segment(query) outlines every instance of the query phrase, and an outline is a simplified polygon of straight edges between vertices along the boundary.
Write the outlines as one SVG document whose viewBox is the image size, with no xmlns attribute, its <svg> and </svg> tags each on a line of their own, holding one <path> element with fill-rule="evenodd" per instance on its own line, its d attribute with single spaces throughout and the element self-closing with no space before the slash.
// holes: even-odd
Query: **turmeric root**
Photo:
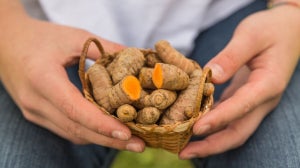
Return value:
<svg viewBox="0 0 300 168">
<path fill-rule="evenodd" d="M 154 89 L 156 88 L 152 80 L 153 68 L 151 68 L 143 67 L 140 71 L 139 76 L 139 80 L 141 84 L 142 88 L 149 89 Z"/>
<path fill-rule="evenodd" d="M 160 122 L 162 124 L 172 124 L 179 121 L 183 121 L 188 119 L 192 117 L 194 114 L 200 110 L 200 107 L 197 107 L 197 102 L 200 98 L 201 101 L 202 93 L 198 93 L 199 87 L 200 87 L 201 77 L 202 71 L 199 69 L 195 69 L 191 75 L 190 79 L 190 83 L 187 89 L 183 90 L 178 97 L 175 102 L 164 114 Z"/>
<path fill-rule="evenodd" d="M 154 68 L 152 76 L 152 80 L 154 84 L 157 88 L 161 88 L 171 90 L 181 90 L 186 89 L 189 83 L 189 76 L 182 70 L 174 65 L 161 63 L 157 63 Z"/>
<path fill-rule="evenodd" d="M 159 120 L 161 112 L 160 110 L 154 107 L 146 107 L 142 109 L 143 110 L 138 111 L 137 115 L 136 122 L 142 124 L 154 124 Z"/>
<path fill-rule="evenodd" d="M 108 97 L 108 91 L 112 86 L 112 82 L 110 77 L 105 67 L 98 63 L 94 63 L 89 69 L 88 68 L 87 75 L 91 83 L 93 90 L 93 97 L 94 97 L 96 102 L 101 106 L 106 109 L 109 113 L 113 113 L 114 109 L 114 108 L 111 107 Z"/>
<path fill-rule="evenodd" d="M 214 92 L 215 88 L 213 84 L 211 83 L 205 83 L 204 86 L 203 95 L 208 96 L 212 95 Z"/>
<path fill-rule="evenodd" d="M 123 122 L 130 122 L 134 120 L 137 116 L 137 112 L 135 108 L 131 105 L 127 104 L 123 104 L 125 105 L 122 105 L 117 109 L 116 114 L 119 119 Z"/>
<path fill-rule="evenodd" d="M 122 81 L 121 81 L 110 89 L 108 94 L 109 100 L 110 103 L 113 108 L 117 108 L 122 105 L 125 104 L 130 104 L 134 101 L 138 100 L 140 98 L 141 90 L 142 90 L 139 80 L 134 76 L 131 75 L 124 77 Z"/>
<path fill-rule="evenodd" d="M 139 49 L 135 48 L 126 48 L 117 54 L 116 58 L 107 66 L 107 69 L 111 76 L 112 76 L 112 80 L 114 84 L 115 84 L 122 80 L 125 76 L 129 75 L 133 75 L 136 76 L 141 68 L 142 68 L 145 62 L 145 59 L 143 54 Z"/>
<path fill-rule="evenodd" d="M 164 40 L 160 40 L 155 44 L 155 48 L 160 59 L 165 63 L 174 65 L 178 67 L 184 71 L 189 75 L 196 69 L 201 69 L 201 68 L 196 62 L 192 60 L 187 58 L 182 54 L 170 45 L 170 43 Z"/>
<path fill-rule="evenodd" d="M 158 90 L 154 90 L 151 94 L 144 95 L 144 97 L 141 97 L 140 101 L 140 105 L 141 103 L 143 107 L 147 107 L 152 106 L 157 108 L 161 110 L 163 110 L 169 107 L 175 101 L 177 97 L 177 93 L 174 91 L 167 90 L 163 89 L 156 89 Z"/>
<path fill-rule="evenodd" d="M 162 60 L 158 57 L 156 53 L 152 53 L 148 54 L 145 56 L 146 60 L 146 65 L 149 67 L 154 67 L 156 63 L 162 63 Z"/>
<path fill-rule="evenodd" d="M 148 92 L 142 89 L 141 91 L 140 98 L 132 103 L 132 105 L 138 109 L 142 109 L 142 108 L 146 107 L 144 101 L 145 103 L 145 97 L 146 99 L 149 94 Z"/>
</svg>

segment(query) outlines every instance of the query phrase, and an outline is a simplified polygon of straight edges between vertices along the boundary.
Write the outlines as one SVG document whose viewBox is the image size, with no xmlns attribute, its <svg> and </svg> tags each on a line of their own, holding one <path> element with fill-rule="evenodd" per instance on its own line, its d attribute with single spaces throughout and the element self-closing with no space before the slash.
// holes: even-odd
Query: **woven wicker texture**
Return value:
<svg viewBox="0 0 300 168">
<path fill-rule="evenodd" d="M 183 147 L 187 144 L 190 139 L 192 135 L 192 128 L 195 122 L 203 115 L 210 110 L 213 104 L 213 94 L 209 96 L 203 95 L 204 84 L 207 82 L 210 82 L 212 73 L 210 69 L 204 68 L 202 71 L 202 75 L 198 92 L 198 99 L 196 102 L 199 110 L 193 117 L 188 120 L 182 122 L 178 122 L 174 124 L 164 125 L 159 125 L 155 124 L 149 125 L 138 124 L 133 122 L 129 122 L 125 123 L 131 130 L 133 135 L 137 136 L 144 140 L 147 146 L 157 148 L 161 148 L 171 152 L 176 153 L 180 152 Z M 93 42 L 95 43 L 101 53 L 101 57 L 98 61 L 105 64 L 105 60 L 100 60 L 103 58 L 107 59 L 108 58 L 113 59 L 113 55 L 108 55 L 104 50 L 101 44 L 96 38 L 91 38 L 86 41 L 80 58 L 79 69 L 79 74 L 83 88 L 83 93 L 86 99 L 93 103 L 102 111 L 111 116 L 117 119 L 114 115 L 109 114 L 106 110 L 97 104 L 94 99 L 92 94 L 92 90 L 90 82 L 85 72 L 85 62 L 89 46 Z M 141 49 L 143 53 L 147 52 L 151 52 L 151 50 L 147 50 Z"/>
</svg>

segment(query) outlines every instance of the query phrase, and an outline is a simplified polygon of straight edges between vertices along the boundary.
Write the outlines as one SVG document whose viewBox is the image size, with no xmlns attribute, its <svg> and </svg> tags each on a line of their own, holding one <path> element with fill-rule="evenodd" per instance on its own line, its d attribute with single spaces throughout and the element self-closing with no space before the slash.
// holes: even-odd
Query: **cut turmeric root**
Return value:
<svg viewBox="0 0 300 168">
<path fill-rule="evenodd" d="M 198 91 L 200 86 L 202 71 L 199 69 L 195 69 L 191 75 L 190 79 L 190 83 L 187 89 L 183 90 L 178 97 L 175 102 L 164 114 L 161 119 L 160 124 L 173 124 L 173 123 L 186 120 L 190 118 L 197 112 L 199 112 L 199 108 L 201 108 L 196 106 L 198 100 L 201 100 L 200 95 L 202 98 L 202 94 L 199 94 Z"/>
<path fill-rule="evenodd" d="M 139 49 L 135 48 L 126 48 L 117 54 L 116 58 L 107 66 L 107 69 L 110 74 L 112 78 L 113 83 L 115 84 L 122 80 L 125 76 L 132 75 L 136 76 L 145 63 L 145 59 L 143 54 Z"/>
<path fill-rule="evenodd" d="M 157 42 L 155 46 L 156 51 L 149 49 L 127 48 L 117 53 L 109 54 L 105 53 L 101 45 L 97 40 L 93 38 L 88 41 L 85 45 L 81 60 L 80 76 L 85 88 L 99 106 L 103 107 L 108 112 L 116 116 L 123 122 L 129 122 L 133 121 L 143 124 L 172 124 L 178 122 L 184 121 L 196 116 L 201 107 L 201 103 L 205 103 L 206 98 L 202 100 L 202 96 L 211 97 L 214 91 L 214 86 L 210 80 L 206 80 L 202 75 L 208 72 L 206 69 L 202 69 L 195 61 L 187 58 L 170 45 L 167 41 L 162 40 Z M 88 69 L 85 77 L 87 82 L 83 81 L 84 71 L 83 61 L 86 57 L 89 43 L 94 41 L 101 53 L 102 58 L 97 60 L 95 64 Z"/>
<path fill-rule="evenodd" d="M 161 63 L 157 63 L 154 68 L 152 76 L 152 80 L 155 86 L 158 88 L 166 89 L 171 90 L 181 90 L 186 89 L 189 83 L 189 76 L 182 70 L 174 65 Z"/>
<path fill-rule="evenodd" d="M 134 76 L 131 75 L 127 76 L 121 81 L 110 89 L 108 96 L 109 97 L 109 101 L 111 105 L 113 108 L 117 108 L 122 105 L 125 104 L 130 104 L 134 101 L 138 100 L 140 97 L 141 91 L 142 89 L 139 80 Z"/>
</svg>

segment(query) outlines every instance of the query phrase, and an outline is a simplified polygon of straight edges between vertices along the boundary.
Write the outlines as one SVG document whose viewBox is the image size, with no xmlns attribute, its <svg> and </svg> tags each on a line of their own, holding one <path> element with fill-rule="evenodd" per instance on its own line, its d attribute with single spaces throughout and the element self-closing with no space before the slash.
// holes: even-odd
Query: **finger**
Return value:
<svg viewBox="0 0 300 168">
<path fill-rule="evenodd" d="M 40 112 L 34 111 L 23 111 L 24 116 L 27 120 L 40 126 L 63 138 L 68 140 L 76 144 L 84 144 L 91 143 L 86 140 L 76 137 L 71 134 L 67 133 L 64 129 L 62 129 L 48 119 L 43 116 L 39 115 Z"/>
<path fill-rule="evenodd" d="M 71 136 L 72 140 L 75 139 L 81 139 L 86 141 L 87 142 L 95 144 L 113 148 L 121 150 L 129 150 L 135 152 L 141 152 L 143 151 L 145 146 L 144 142 L 140 139 L 134 136 L 127 140 L 121 140 L 109 137 L 106 136 L 95 132 L 73 121 L 66 117 L 58 111 L 53 110 L 50 115 L 52 116 L 47 116 L 47 118 L 51 120 L 54 124 L 60 126 L 63 130 L 64 136 Z"/>
<path fill-rule="evenodd" d="M 69 50 L 71 50 L 67 53 L 72 53 L 71 55 L 75 56 L 77 58 L 79 57 L 84 46 L 85 41 L 91 37 L 96 38 L 99 40 L 105 52 L 110 53 L 110 54 L 113 53 L 117 52 L 125 48 L 125 46 L 100 37 L 93 34 L 84 30 L 71 28 L 72 30 L 67 32 L 68 36 L 66 39 L 75 39 L 70 41 L 73 43 L 69 44 Z M 87 57 L 93 60 L 94 60 L 98 59 L 101 55 L 98 48 L 97 49 L 96 45 L 92 44 L 93 45 L 90 45 Z M 63 33 L 64 32 L 69 29 L 63 29 Z M 73 35 L 77 34 L 76 35 L 76 36 Z"/>
<path fill-rule="evenodd" d="M 276 81 L 271 75 L 267 76 L 263 76 L 260 74 L 265 74 L 265 72 L 261 72 L 264 70 L 254 70 L 251 74 L 246 84 L 245 84 L 240 88 L 230 97 L 223 101 L 217 106 L 195 123 L 193 129 L 194 133 L 198 135 L 207 133 L 222 128 L 231 122 L 238 119 L 242 117 L 248 113 L 252 110 L 265 102 L 274 98 L 280 93 L 279 89 L 272 87 Z"/>
<path fill-rule="evenodd" d="M 268 34 L 260 35 L 260 28 L 255 25 L 255 23 L 250 23 L 246 20 L 239 25 L 234 34 L 232 38 L 225 48 L 215 57 L 207 63 L 206 67 L 211 67 L 213 74 L 213 82 L 218 83 L 222 83 L 229 79 L 232 75 L 253 57 L 261 53 L 266 49 L 272 45 L 271 40 L 265 40 Z"/>
<path fill-rule="evenodd" d="M 83 97 L 81 93 L 68 79 L 67 75 L 65 71 L 62 67 L 58 67 L 52 66 L 52 68 L 48 71 L 52 73 L 45 72 L 40 75 L 40 80 L 49 85 L 35 84 L 34 88 L 36 88 L 41 92 L 43 97 L 51 102 L 51 104 L 55 107 L 71 120 L 78 123 L 95 132 L 107 136 L 117 138 L 122 140 L 126 140 L 130 139 L 131 135 L 130 129 L 117 120 L 108 115 L 101 111 L 93 104 Z"/>
<path fill-rule="evenodd" d="M 211 155 L 218 154 L 243 145 L 246 141 L 253 133 L 257 128 L 263 119 L 278 101 L 278 98 L 263 104 L 260 108 L 257 108 L 252 112 L 248 114 L 244 117 L 240 119 L 235 121 L 226 127 L 225 129 L 211 135 L 210 135 L 203 140 L 189 143 L 184 149 L 180 152 L 179 157 L 183 159 L 189 159 L 197 157 L 206 157 Z"/>
<path fill-rule="evenodd" d="M 245 66 L 243 66 L 234 76 L 230 83 L 231 84 L 227 87 L 226 87 L 221 96 L 219 101 L 221 102 L 221 101 L 225 100 L 234 94 L 235 91 L 241 86 L 245 83 L 247 82 L 250 72 L 249 68 Z"/>
<path fill-rule="evenodd" d="M 142 152 L 145 146 L 144 142 L 140 139 L 136 137 L 132 137 L 128 140 L 125 141 L 112 138 L 96 133 L 73 121 L 68 118 L 45 100 L 41 99 L 37 101 L 40 104 L 36 106 L 34 111 L 33 109 L 29 112 L 26 113 L 26 118 L 31 121 L 45 128 L 46 128 L 62 137 L 71 141 L 77 144 L 84 144 L 91 143 L 114 148 L 121 150 L 128 150 L 136 152 Z M 43 109 L 42 113 L 37 110 L 39 109 Z"/>
</svg>

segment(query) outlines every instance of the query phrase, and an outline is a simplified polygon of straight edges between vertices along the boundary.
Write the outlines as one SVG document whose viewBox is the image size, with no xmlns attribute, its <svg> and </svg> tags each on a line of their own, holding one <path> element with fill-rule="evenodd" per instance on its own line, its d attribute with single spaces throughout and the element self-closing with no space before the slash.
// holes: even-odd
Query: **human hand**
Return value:
<svg viewBox="0 0 300 168">
<path fill-rule="evenodd" d="M 299 60 L 300 50 L 300 10 L 291 6 L 281 6 L 276 8 L 256 13 L 248 17 L 240 23 L 235 32 L 233 37 L 227 46 L 214 58 L 205 66 L 212 68 L 213 74 L 213 82 L 217 83 L 222 83 L 226 81 L 234 75 L 231 84 L 224 91 L 221 99 L 212 110 L 195 123 L 193 130 L 196 135 L 207 135 L 204 139 L 199 141 L 191 142 L 180 152 L 179 157 L 183 159 L 188 159 L 196 157 L 206 157 L 212 155 L 221 153 L 238 147 L 244 144 L 257 128 L 265 116 L 269 114 L 278 104 L 281 96 L 287 86 L 295 68 Z"/>
<path fill-rule="evenodd" d="M 58 135 L 75 143 L 81 144 L 92 143 L 119 149 L 125 149 L 138 152 L 143 151 L 145 145 L 143 141 L 136 137 L 132 136 L 130 130 L 123 124 L 115 119 L 106 115 L 83 97 L 81 93 L 68 79 L 65 67 L 78 62 L 85 40 L 94 35 L 82 30 L 35 20 L 27 17 L 21 17 L 15 22 L 16 18 L 10 18 L 5 25 L 1 20 L 0 65 L 0 77 L 5 87 L 16 103 L 21 110 L 25 118 L 30 121 L 53 132 Z M 114 52 L 124 48 L 124 46 L 99 38 L 107 52 Z M 90 59 L 96 59 L 100 54 L 96 48 L 91 46 L 88 54 Z"/>
</svg>

